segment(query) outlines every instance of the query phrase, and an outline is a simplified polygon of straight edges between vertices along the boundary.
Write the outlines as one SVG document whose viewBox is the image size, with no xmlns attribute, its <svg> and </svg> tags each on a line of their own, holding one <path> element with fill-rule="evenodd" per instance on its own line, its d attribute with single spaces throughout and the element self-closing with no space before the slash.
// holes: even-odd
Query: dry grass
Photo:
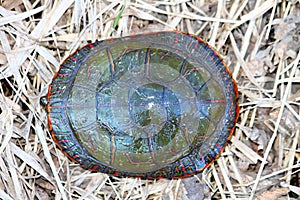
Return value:
<svg viewBox="0 0 300 200">
<path fill-rule="evenodd" d="M 78 0 L 43 1 L 15 0 L 1 0 L 0 13 L 0 132 L 0 199 L 183 199 L 195 199 L 190 187 L 204 187 L 204 198 L 227 199 L 277 199 L 300 198 L 300 88 L 300 27 L 300 4 L 298 0 L 284 1 L 268 0 L 264 1 L 244 0 L 225 1 L 195 0 L 167 0 L 163 1 L 143 0 L 98 1 Z M 222 155 L 214 164 L 204 171 L 200 180 L 204 185 L 196 184 L 192 186 L 179 180 L 163 180 L 151 181 L 129 178 L 112 178 L 104 174 L 89 172 L 68 160 L 58 149 L 50 137 L 46 122 L 46 113 L 39 100 L 45 93 L 54 73 L 58 70 L 60 64 L 69 54 L 85 44 L 96 40 L 142 32 L 168 30 L 170 29 L 183 30 L 197 35 L 208 41 L 223 55 L 238 83 L 239 88 L 240 116 L 234 136 Z M 112 27 L 123 5 L 126 5 L 115 31 Z"/>
</svg>

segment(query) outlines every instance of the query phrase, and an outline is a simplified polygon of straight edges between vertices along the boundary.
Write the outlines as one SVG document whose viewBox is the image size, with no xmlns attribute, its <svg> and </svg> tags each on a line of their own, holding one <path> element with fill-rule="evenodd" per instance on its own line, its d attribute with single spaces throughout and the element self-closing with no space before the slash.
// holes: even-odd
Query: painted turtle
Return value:
<svg viewBox="0 0 300 200">
<path fill-rule="evenodd" d="M 128 176 L 152 179 L 159 178 L 180 178 L 189 176 L 201 171 L 211 163 L 222 150 L 232 134 L 238 114 L 237 95 L 237 87 L 226 65 L 218 53 L 203 40 L 190 34 L 173 31 L 135 35 L 116 39 L 110 39 L 89 44 L 77 51 L 63 62 L 60 69 L 55 75 L 48 91 L 47 100 L 48 123 L 54 140 L 69 157 L 86 168 L 120 177 Z"/>
</svg>

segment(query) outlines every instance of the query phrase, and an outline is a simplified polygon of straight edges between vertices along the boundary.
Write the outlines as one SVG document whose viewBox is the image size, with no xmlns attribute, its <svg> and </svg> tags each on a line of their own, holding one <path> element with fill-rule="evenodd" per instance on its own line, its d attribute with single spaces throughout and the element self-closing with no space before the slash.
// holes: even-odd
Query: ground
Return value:
<svg viewBox="0 0 300 200">
<path fill-rule="evenodd" d="M 195 199 L 199 198 L 214 199 L 300 199 L 300 138 L 299 134 L 300 126 L 300 2 L 295 0 L 285 1 L 268 0 L 264 1 L 244 0 L 227 1 L 197 0 L 167 0 L 163 1 L 143 0 L 98 1 L 78 0 L 43 1 L 15 0 L 0 0 L 0 7 L 0 134 L 0 199 L 165 199 Z M 143 180 L 132 178 L 116 178 L 100 173 L 93 173 L 82 168 L 70 160 L 58 149 L 49 132 L 46 117 L 46 112 L 40 100 L 47 92 L 47 88 L 63 60 L 78 48 L 90 42 L 133 34 L 164 30 L 178 30 L 194 34 L 204 39 L 220 53 L 229 67 L 238 85 L 239 95 L 240 114 L 233 137 L 220 157 L 200 175 L 189 179 L 165 180 Z"/>
</svg>

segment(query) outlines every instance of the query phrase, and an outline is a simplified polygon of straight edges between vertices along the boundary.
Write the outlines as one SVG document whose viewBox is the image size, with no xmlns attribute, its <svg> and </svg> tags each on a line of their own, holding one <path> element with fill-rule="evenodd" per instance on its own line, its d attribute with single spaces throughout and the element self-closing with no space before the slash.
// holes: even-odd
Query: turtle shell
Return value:
<svg viewBox="0 0 300 200">
<path fill-rule="evenodd" d="M 64 61 L 49 87 L 47 98 L 47 107 L 49 127 L 53 138 L 61 149 L 72 159 L 86 168 L 120 177 L 131 176 L 152 179 L 186 177 L 201 171 L 211 163 L 222 150 L 232 134 L 238 114 L 237 95 L 237 87 L 226 65 L 218 53 L 203 40 L 190 34 L 173 31 L 135 35 L 114 39 L 103 40 L 88 45 L 78 50 Z"/>
</svg>

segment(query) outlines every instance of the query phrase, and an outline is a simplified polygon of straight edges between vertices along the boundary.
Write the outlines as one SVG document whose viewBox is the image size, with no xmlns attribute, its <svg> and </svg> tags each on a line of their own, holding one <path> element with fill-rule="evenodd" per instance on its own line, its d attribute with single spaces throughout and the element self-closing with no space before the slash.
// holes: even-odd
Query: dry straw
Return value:
<svg viewBox="0 0 300 200">
<path fill-rule="evenodd" d="M 300 34 L 300 1 L 252 0 L 217 1 L 199 0 L 166 0 L 162 1 L 144 0 L 97 1 L 79 0 L 42 1 L 16 0 L 0 0 L 0 145 L 0 199 L 164 199 L 288 199 L 300 199 L 300 152 L 299 148 L 300 112 Z M 40 98 L 44 96 L 54 74 L 59 68 L 59 64 L 71 53 L 88 42 L 135 33 L 159 31 L 171 29 L 180 30 L 193 33 L 205 39 L 221 53 L 231 69 L 239 87 L 240 116 L 234 136 L 219 159 L 199 176 L 184 180 L 159 180 L 151 181 L 129 178 L 112 178 L 105 174 L 93 173 L 83 169 L 69 160 L 58 150 L 49 133 L 46 121 L 46 113 L 40 102 Z M 113 27 L 117 19 L 117 26 Z"/>
</svg>

